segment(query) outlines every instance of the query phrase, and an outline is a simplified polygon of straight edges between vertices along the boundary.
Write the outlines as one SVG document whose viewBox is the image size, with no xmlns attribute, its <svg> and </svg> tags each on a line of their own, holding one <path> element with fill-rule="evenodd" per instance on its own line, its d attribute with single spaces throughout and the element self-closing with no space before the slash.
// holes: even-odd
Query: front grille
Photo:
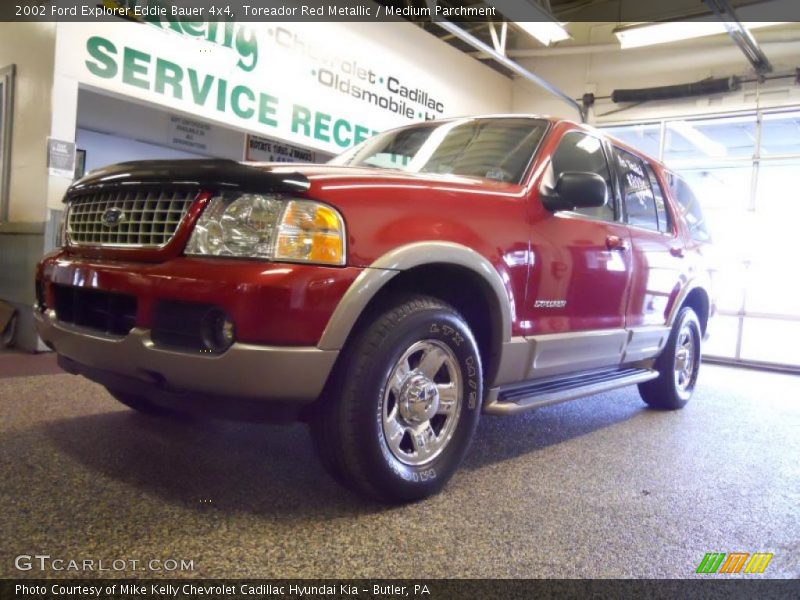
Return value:
<svg viewBox="0 0 800 600">
<path fill-rule="evenodd" d="M 196 195 L 195 191 L 158 189 L 154 190 L 125 190 L 93 193 L 77 197 L 70 202 L 67 215 L 67 233 L 70 243 L 78 245 L 92 245 L 126 247 L 159 247 L 168 243 L 173 237 Z"/>
<path fill-rule="evenodd" d="M 53 285 L 56 317 L 60 321 L 89 328 L 104 333 L 123 336 L 128 334 L 135 325 L 137 302 L 135 297 L 130 295 L 83 288 L 74 286 Z"/>
</svg>

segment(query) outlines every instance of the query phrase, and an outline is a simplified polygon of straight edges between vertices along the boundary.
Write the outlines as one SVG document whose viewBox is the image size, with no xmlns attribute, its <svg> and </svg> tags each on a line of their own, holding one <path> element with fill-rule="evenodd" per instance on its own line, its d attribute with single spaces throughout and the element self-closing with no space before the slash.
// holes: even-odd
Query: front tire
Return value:
<svg viewBox="0 0 800 600">
<path fill-rule="evenodd" d="M 654 367 L 659 373 L 659 377 L 639 385 L 639 392 L 645 403 L 654 408 L 666 410 L 673 410 L 683 408 L 692 396 L 698 376 L 701 359 L 701 328 L 696 314 L 692 308 L 684 306 L 678 314 L 664 350 L 655 363 Z"/>
<path fill-rule="evenodd" d="M 418 500 L 438 492 L 455 472 L 467 450 L 478 422 L 482 396 L 482 368 L 477 344 L 466 322 L 454 308 L 433 297 L 415 296 L 398 302 L 376 315 L 348 346 L 334 376 L 331 389 L 311 421 L 313 439 L 323 463 L 336 479 L 362 494 L 385 502 L 405 502 Z"/>
</svg>

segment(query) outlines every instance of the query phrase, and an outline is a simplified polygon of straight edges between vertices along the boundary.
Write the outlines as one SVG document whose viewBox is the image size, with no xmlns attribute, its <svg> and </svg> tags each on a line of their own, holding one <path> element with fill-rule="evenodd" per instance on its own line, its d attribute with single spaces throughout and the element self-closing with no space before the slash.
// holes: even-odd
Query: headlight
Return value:
<svg viewBox="0 0 800 600">
<path fill-rule="evenodd" d="M 343 265 L 345 261 L 345 231 L 341 215 L 332 207 L 314 201 L 287 199 L 277 195 L 252 194 L 217 196 L 213 197 L 196 224 L 186 249 L 187 254 L 200 255 L 264 258 L 279 261 L 306 262 L 335 265 Z"/>
</svg>

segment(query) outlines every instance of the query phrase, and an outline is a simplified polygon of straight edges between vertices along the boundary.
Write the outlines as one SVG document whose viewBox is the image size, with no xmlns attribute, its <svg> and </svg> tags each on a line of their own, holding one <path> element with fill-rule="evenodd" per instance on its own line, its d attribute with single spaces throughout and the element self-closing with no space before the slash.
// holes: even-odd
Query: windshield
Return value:
<svg viewBox="0 0 800 600">
<path fill-rule="evenodd" d="M 449 174 L 478 177 L 512 183 L 520 183 L 528 165 L 547 128 L 547 120 L 520 118 L 471 119 L 442 122 L 430 122 L 382 133 L 364 142 L 330 161 L 334 165 L 399 169 L 410 172 L 421 173 Z"/>
</svg>

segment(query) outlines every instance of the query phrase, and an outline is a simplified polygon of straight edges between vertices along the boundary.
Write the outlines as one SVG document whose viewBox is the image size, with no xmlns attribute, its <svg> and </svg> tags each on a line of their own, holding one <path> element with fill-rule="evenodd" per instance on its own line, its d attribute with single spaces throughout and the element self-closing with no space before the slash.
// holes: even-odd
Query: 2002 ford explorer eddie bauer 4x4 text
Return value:
<svg viewBox="0 0 800 600">
<path fill-rule="evenodd" d="M 173 415 L 188 412 L 309 422 L 320 458 L 335 478 L 360 492 L 386 501 L 410 501 L 437 492 L 455 471 L 467 449 L 481 413 L 504 415 L 636 383 L 646 404 L 663 409 L 679 409 L 690 399 L 697 379 L 701 344 L 712 308 L 706 260 L 708 235 L 696 200 L 683 180 L 646 156 L 587 127 L 560 120 L 518 115 L 427 122 L 379 134 L 325 165 L 248 165 L 222 160 L 132 162 L 101 169 L 74 183 L 67 193 L 65 247 L 44 258 L 37 271 L 38 330 L 66 370 L 102 383 L 119 401 L 140 411 Z"/>
</svg>

